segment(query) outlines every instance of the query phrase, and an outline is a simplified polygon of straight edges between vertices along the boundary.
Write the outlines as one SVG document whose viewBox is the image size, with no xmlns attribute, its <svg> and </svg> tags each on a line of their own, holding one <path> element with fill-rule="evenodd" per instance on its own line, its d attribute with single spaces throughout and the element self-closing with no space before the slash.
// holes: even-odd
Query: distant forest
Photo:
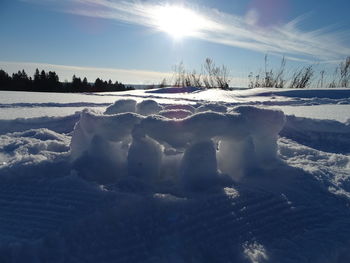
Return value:
<svg viewBox="0 0 350 263">
<path fill-rule="evenodd" d="M 37 68 L 33 77 L 33 78 L 28 76 L 27 73 L 23 70 L 13 74 L 11 76 L 6 72 L 4 70 L 0 70 L 0 90 L 17 91 L 51 92 L 108 92 L 133 90 L 133 87 L 127 87 L 123 84 L 117 81 L 114 84 L 110 79 L 108 82 L 101 79 L 97 78 L 94 83 L 88 83 L 86 76 L 83 80 L 82 79 L 74 75 L 71 82 L 60 82 L 57 74 L 51 71 L 47 72 L 43 70 L 40 72 Z"/>
</svg>

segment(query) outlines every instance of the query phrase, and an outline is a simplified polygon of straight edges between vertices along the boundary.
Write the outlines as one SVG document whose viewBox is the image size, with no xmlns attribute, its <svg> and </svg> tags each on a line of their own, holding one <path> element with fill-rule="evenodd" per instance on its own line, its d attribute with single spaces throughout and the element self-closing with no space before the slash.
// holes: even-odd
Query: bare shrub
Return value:
<svg viewBox="0 0 350 263">
<path fill-rule="evenodd" d="M 203 81 L 206 88 L 213 88 L 228 89 L 229 87 L 229 77 L 228 79 L 229 72 L 226 66 L 222 65 L 221 67 L 215 65 L 214 61 L 212 59 L 208 58 L 207 58 L 203 67 L 204 72 Z"/>
<path fill-rule="evenodd" d="M 226 66 L 216 66 L 213 60 L 209 58 L 207 58 L 202 68 L 203 73 L 201 74 L 197 73 L 195 70 L 191 71 L 187 71 L 184 66 L 183 62 L 182 62 L 174 67 L 173 84 L 175 86 L 190 86 L 199 87 L 212 88 L 229 89 L 229 72 Z"/>
<path fill-rule="evenodd" d="M 266 87 L 275 88 L 295 88 L 300 89 L 310 87 L 330 87 L 328 88 L 343 87 L 347 88 L 350 87 L 350 55 L 336 67 L 333 74 L 329 74 L 324 70 L 319 71 L 315 74 L 316 65 L 312 65 L 298 69 L 293 72 L 289 72 L 285 75 L 286 64 L 286 60 L 283 56 L 279 68 L 275 69 L 268 67 L 268 56 L 265 54 L 265 68 L 257 74 L 251 72 L 248 76 L 249 83 L 247 87 L 252 88 Z M 229 71 L 226 66 L 216 66 L 213 60 L 208 57 L 202 67 L 202 73 L 200 74 L 195 71 L 187 71 L 182 62 L 178 65 L 174 67 L 174 74 L 172 83 L 176 86 L 191 86 L 209 88 L 229 89 Z M 168 83 L 164 80 L 163 81 L 164 83 Z"/>
<path fill-rule="evenodd" d="M 349 56 L 336 67 L 332 76 L 332 80 L 326 86 L 330 87 L 329 88 L 343 87 L 347 88 L 350 87 L 350 56 Z"/>
<path fill-rule="evenodd" d="M 284 57 L 282 58 L 281 63 L 279 68 L 275 73 L 273 69 L 268 69 L 268 57 L 269 56 L 265 55 L 265 69 L 262 77 L 259 73 L 258 75 L 254 75 L 252 72 L 248 75 L 249 81 L 248 87 L 251 88 L 266 87 L 283 88 L 285 85 L 284 73 L 285 69 L 286 61 Z"/>
<path fill-rule="evenodd" d="M 164 88 L 167 87 L 167 80 L 168 79 L 164 78 L 163 79 L 159 85 L 160 88 Z"/>
<path fill-rule="evenodd" d="M 340 63 L 339 68 L 340 73 L 339 86 L 342 87 L 349 87 L 350 81 L 350 56 L 346 58 L 345 61 Z"/>
<path fill-rule="evenodd" d="M 308 87 L 311 83 L 311 80 L 314 73 L 313 67 L 312 66 L 308 66 L 308 67 L 303 68 L 295 73 L 294 73 L 290 83 L 289 88 L 297 88 L 299 89 Z"/>
</svg>

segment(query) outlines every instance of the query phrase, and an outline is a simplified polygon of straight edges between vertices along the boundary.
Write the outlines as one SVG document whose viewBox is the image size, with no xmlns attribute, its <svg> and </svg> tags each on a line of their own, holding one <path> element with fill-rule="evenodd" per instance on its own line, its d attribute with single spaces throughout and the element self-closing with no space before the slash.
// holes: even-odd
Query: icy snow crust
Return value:
<svg viewBox="0 0 350 263">
<path fill-rule="evenodd" d="M 272 105 L 295 105 L 319 102 L 341 105 L 350 100 L 348 91 L 320 91 L 319 99 L 316 91 L 294 91 L 273 90 L 273 94 L 266 94 L 267 90 L 222 92 L 202 91 L 196 88 L 172 88 L 160 90 L 128 92 L 116 100 L 114 94 L 102 94 L 101 98 L 115 98 L 100 111 L 94 106 L 73 115 L 60 117 L 41 117 L 26 119 L 0 120 L 0 262 L 266 262 L 350 262 L 350 123 L 288 116 L 279 110 L 266 108 Z M 257 101 L 247 101 L 249 91 Z M 8 101 L 6 107 L 12 107 Z"/>
</svg>

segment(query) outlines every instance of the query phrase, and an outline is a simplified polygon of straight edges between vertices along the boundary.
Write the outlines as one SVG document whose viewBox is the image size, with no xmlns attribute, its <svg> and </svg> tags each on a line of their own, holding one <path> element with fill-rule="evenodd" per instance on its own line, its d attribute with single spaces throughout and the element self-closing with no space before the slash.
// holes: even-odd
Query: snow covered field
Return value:
<svg viewBox="0 0 350 263">
<path fill-rule="evenodd" d="M 55 94 L 0 91 L 0 262 L 253 262 L 350 262 L 350 90 L 342 89 L 293 90 L 263 89 L 225 91 L 190 88 L 168 88 L 156 90 L 92 94 Z"/>
</svg>

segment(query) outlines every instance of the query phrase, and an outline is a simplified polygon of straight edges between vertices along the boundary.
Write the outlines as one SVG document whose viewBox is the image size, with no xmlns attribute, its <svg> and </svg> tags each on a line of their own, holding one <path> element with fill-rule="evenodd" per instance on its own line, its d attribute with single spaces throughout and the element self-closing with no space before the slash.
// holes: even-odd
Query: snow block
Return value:
<svg viewBox="0 0 350 263">
<path fill-rule="evenodd" d="M 254 151 L 254 145 L 251 137 L 247 136 L 245 139 L 239 140 L 234 140 L 226 139 L 220 140 L 217 155 L 219 168 L 221 173 L 228 175 L 235 180 L 238 181 L 244 177 L 247 173 L 247 172 L 256 167 L 256 155 Z"/>
<path fill-rule="evenodd" d="M 283 128 L 286 122 L 285 116 L 283 112 L 279 110 L 271 110 L 258 108 L 250 106 L 242 106 L 234 109 L 234 111 L 240 113 L 246 121 L 246 124 L 253 141 L 255 152 L 257 159 L 261 164 L 272 161 L 276 160 L 277 156 L 277 138 L 278 134 Z"/>
<path fill-rule="evenodd" d="M 137 177 L 149 183 L 153 182 L 159 177 L 160 167 L 161 167 L 162 153 L 161 147 L 159 143 L 145 135 L 141 127 L 137 126 L 133 132 L 133 139 L 128 152 L 127 163 L 128 161 L 128 175 Z"/>
<path fill-rule="evenodd" d="M 95 135 L 92 139 L 89 146 L 87 151 L 85 152 L 74 161 L 73 166 L 74 170 L 79 173 L 78 175 L 88 181 L 92 181 L 101 184 L 107 184 L 114 183 L 117 179 L 122 177 L 126 172 L 126 166 L 125 168 L 127 152 L 122 146 L 121 142 L 117 143 L 109 141 L 99 135 Z"/>
<path fill-rule="evenodd" d="M 77 123 L 73 132 L 72 140 L 70 145 L 71 149 L 72 158 L 75 159 L 81 155 L 84 151 L 88 150 L 90 144 L 93 137 L 97 135 L 104 139 L 108 141 L 115 141 L 113 142 L 122 141 L 131 138 L 131 132 L 136 124 L 139 123 L 142 118 L 142 116 L 132 113 L 126 113 L 114 115 L 99 115 L 89 110 L 85 110 L 81 113 L 81 117 L 78 123 Z"/>
<path fill-rule="evenodd" d="M 241 106 L 234 108 L 234 112 L 240 113 L 247 121 L 247 125 L 252 133 L 262 135 L 262 136 L 266 135 L 270 135 L 272 134 L 277 135 L 282 129 L 286 121 L 284 113 L 280 110 L 275 110 L 259 108 L 251 106 Z"/>
<path fill-rule="evenodd" d="M 183 158 L 181 162 L 180 172 L 181 182 L 185 189 L 194 190 L 205 190 L 209 188 L 214 184 L 217 183 L 218 175 L 218 169 L 217 165 L 216 152 L 213 141 L 209 140 L 194 143 L 187 148 L 184 154 Z"/>
</svg>

